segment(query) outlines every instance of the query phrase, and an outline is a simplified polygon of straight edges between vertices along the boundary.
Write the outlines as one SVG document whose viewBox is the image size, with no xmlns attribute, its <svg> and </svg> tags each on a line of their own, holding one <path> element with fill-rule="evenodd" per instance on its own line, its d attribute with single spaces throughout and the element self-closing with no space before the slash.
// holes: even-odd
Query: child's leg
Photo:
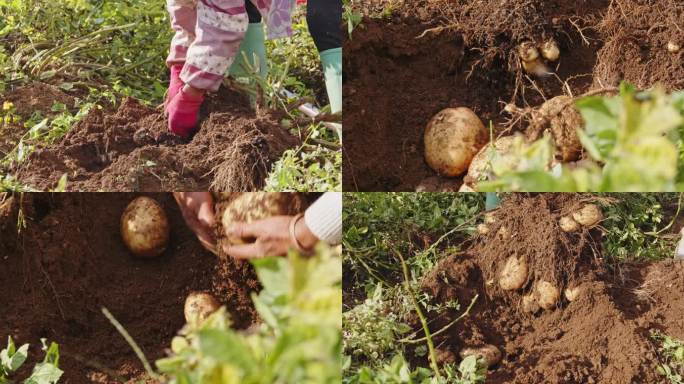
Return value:
<svg viewBox="0 0 684 384">
<path fill-rule="evenodd" d="M 263 78 L 267 77 L 268 69 L 268 64 L 266 59 L 265 36 L 261 13 L 257 8 L 250 0 L 246 0 L 246 10 L 248 15 L 249 23 L 245 37 L 241 44 L 240 49 L 234 61 L 229 70 L 229 74 L 235 78 L 248 77 L 248 68 L 253 68 L 257 69 L 257 73 Z"/>
<path fill-rule="evenodd" d="M 172 27 L 175 33 L 171 43 L 169 55 L 167 58 L 167 64 L 170 69 L 170 82 L 166 103 L 174 97 L 183 85 L 183 83 L 180 79 L 180 74 L 186 59 L 186 55 L 189 47 L 195 38 L 195 29 L 197 17 L 197 0 L 167 0 L 167 9 L 169 13 Z"/>
<path fill-rule="evenodd" d="M 248 18 L 245 7 L 245 0 L 200 0 L 197 5 L 197 14 L 196 35 L 194 40 L 187 51 L 186 62 L 180 77 L 185 83 L 194 88 L 202 90 L 213 91 L 218 90 L 226 71 L 234 60 L 247 29 L 248 23 Z"/>
<path fill-rule="evenodd" d="M 176 64 L 184 64 L 185 62 L 188 49 L 195 39 L 195 29 L 197 21 L 197 0 L 167 0 L 167 8 L 170 16 L 172 28 L 176 32 L 171 43 L 171 47 L 169 55 L 167 59 L 167 65 L 170 67 Z"/>
</svg>

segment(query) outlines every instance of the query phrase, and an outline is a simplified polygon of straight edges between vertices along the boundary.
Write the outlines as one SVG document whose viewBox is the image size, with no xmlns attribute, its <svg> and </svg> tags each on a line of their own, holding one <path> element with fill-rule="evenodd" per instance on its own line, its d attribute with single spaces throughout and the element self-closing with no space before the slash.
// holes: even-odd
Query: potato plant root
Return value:
<svg viewBox="0 0 684 384">
<path fill-rule="evenodd" d="M 522 108 L 537 108 L 547 100 L 563 94 L 581 95 L 589 91 L 615 87 L 622 79 L 644 88 L 660 83 L 669 90 L 684 88 L 684 50 L 671 54 L 667 49 L 668 41 L 682 39 L 681 21 L 684 17 L 684 6 L 676 0 L 643 1 L 637 0 L 582 0 L 514 0 L 501 7 L 501 0 L 428 0 L 387 2 L 374 0 L 361 3 L 359 11 L 367 15 L 383 14 L 385 17 L 366 17 L 344 44 L 344 87 L 345 133 L 343 182 L 345 190 L 383 191 L 413 191 L 421 180 L 436 174 L 424 162 L 422 136 L 427 122 L 440 110 L 451 107 L 467 107 L 473 110 L 486 125 L 492 120 L 495 135 L 526 130 L 530 124 L 528 119 L 513 120 L 503 109 L 508 102 Z M 537 77 L 528 75 L 522 70 L 516 48 L 526 40 L 540 44 L 553 37 L 560 49 L 560 60 L 549 65 L 555 75 Z M 565 155 L 576 155 L 575 150 Z"/>
<path fill-rule="evenodd" d="M 247 328 L 257 321 L 250 294 L 260 288 L 258 282 L 245 266 L 223 262 L 203 248 L 185 224 L 171 194 L 149 195 L 157 200 L 168 214 L 171 230 L 170 244 L 163 254 L 153 259 L 141 259 L 130 254 L 121 240 L 118 229 L 120 216 L 127 204 L 138 195 L 132 194 L 24 194 L 22 206 L 28 225 L 17 235 L 17 212 L 20 198 L 17 194 L 11 214 L 0 216 L 1 243 L 0 248 L 0 290 L 4 292 L 0 314 L 0 336 L 4 341 L 10 334 L 20 343 L 31 343 L 30 360 L 34 362 L 42 358 L 39 338 L 44 337 L 60 344 L 61 355 L 60 366 L 65 372 L 63 381 L 76 384 L 117 382 L 113 374 L 129 379 L 141 376 L 143 369 L 132 350 L 100 311 L 102 307 L 108 308 L 136 341 L 151 361 L 164 356 L 164 349 L 169 347 L 171 339 L 184 324 L 183 307 L 188 293 L 196 291 L 211 293 L 222 305 L 226 305 L 236 328 Z M 103 373 L 98 364 L 112 370 Z"/>
<path fill-rule="evenodd" d="M 531 269 L 537 275 L 564 281 L 568 279 L 563 273 L 580 278 L 582 291 L 571 303 L 561 298 L 556 308 L 529 313 L 524 311 L 522 303 L 524 292 L 491 293 L 495 285 L 487 284 L 492 270 L 491 264 L 493 248 L 484 243 L 498 241 L 501 245 L 498 251 L 504 254 L 510 250 L 504 241 L 492 239 L 476 240 L 464 253 L 447 256 L 423 280 L 422 289 L 433 297 L 434 304 L 457 299 L 463 309 L 477 293 L 479 298 L 469 315 L 435 338 L 435 344 L 441 354 L 456 353 L 466 347 L 478 347 L 488 344 L 498 347 L 503 353 L 503 360 L 488 371 L 487 383 L 528 383 L 547 382 L 608 383 L 662 383 L 664 378 L 655 372 L 658 361 L 654 346 L 649 340 L 649 330 L 658 330 L 677 338 L 684 339 L 684 297 L 678 293 L 684 289 L 684 261 L 674 261 L 640 264 L 625 264 L 616 269 L 607 268 L 592 260 L 591 246 L 594 229 L 568 234 L 549 221 L 564 203 L 565 209 L 580 203 L 576 199 L 561 195 L 539 195 L 509 200 L 497 211 L 497 222 L 511 226 L 510 246 L 529 252 L 532 256 Z M 448 312 L 429 318 L 433 332 L 450 323 L 461 312 Z M 427 365 L 426 361 L 414 358 L 414 364 Z M 421 329 L 416 321 L 414 329 Z"/>
<path fill-rule="evenodd" d="M 67 135 L 53 144 L 37 150 L 19 166 L 4 171 L 9 174 L 16 174 L 19 182 L 41 190 L 53 188 L 64 173 L 68 174 L 67 190 L 94 191 L 101 190 L 124 191 L 212 190 L 248 191 L 261 189 L 273 162 L 279 158 L 286 149 L 296 146 L 299 141 L 280 126 L 278 113 L 272 112 L 255 113 L 244 96 L 227 88 L 222 88 L 219 92 L 208 97 L 201 111 L 201 129 L 188 143 L 168 133 L 166 120 L 162 110 L 144 106 L 132 99 L 126 99 L 114 110 L 95 110 L 75 125 Z M 24 91 L 25 98 L 13 101 L 19 105 L 31 100 L 32 93 Z"/>
</svg>

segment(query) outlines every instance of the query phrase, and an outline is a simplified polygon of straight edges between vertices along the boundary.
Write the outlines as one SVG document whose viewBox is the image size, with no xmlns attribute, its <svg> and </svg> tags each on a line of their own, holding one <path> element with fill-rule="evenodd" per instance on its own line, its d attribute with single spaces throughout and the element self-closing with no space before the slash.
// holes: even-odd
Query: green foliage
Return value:
<svg viewBox="0 0 684 384">
<path fill-rule="evenodd" d="M 239 332 L 230 328 L 230 323 L 225 307 L 213 314 L 197 327 L 187 326 L 172 342 L 173 355 L 157 361 L 157 366 L 161 372 L 168 374 L 172 383 L 229 384 L 233 383 L 252 384 L 265 383 L 339 383 L 341 379 L 341 311 L 342 299 L 340 258 L 327 247 L 321 247 L 316 257 L 306 258 L 293 253 L 287 258 L 267 258 L 253 262 L 264 289 L 257 295 L 253 295 L 255 306 L 263 322 L 257 327 L 246 332 Z"/>
<path fill-rule="evenodd" d="M 36 364 L 33 369 L 30 376 L 23 381 L 23 384 L 52 384 L 57 383 L 63 373 L 59 368 L 59 348 L 57 344 L 53 342 L 48 345 L 45 339 L 41 339 L 42 345 L 42 350 L 46 352 L 43 361 Z M 16 382 L 10 378 L 24 364 L 28 357 L 29 344 L 25 344 L 17 348 L 11 336 L 8 339 L 8 344 L 6 348 L 0 351 L 0 384 L 11 384 Z"/>
<path fill-rule="evenodd" d="M 330 132 L 320 124 L 311 126 L 311 132 L 304 144 L 295 149 L 287 150 L 279 160 L 274 164 L 266 182 L 265 191 L 300 191 L 304 192 L 319 191 L 342 191 L 342 152 L 337 146 L 332 147 L 318 144 L 309 144 L 308 141 L 322 137 L 330 136 Z"/>
<path fill-rule="evenodd" d="M 363 17 L 360 13 L 354 10 L 351 3 L 351 0 L 343 0 L 343 5 L 344 9 L 343 14 L 343 20 L 347 27 L 347 32 L 351 40 L 354 29 L 362 23 Z"/>
<path fill-rule="evenodd" d="M 666 335 L 658 331 L 651 331 L 651 339 L 659 344 L 658 347 L 658 352 L 661 358 L 660 363 L 657 369 L 658 373 L 666 377 L 671 384 L 684 384 L 684 341 L 679 340 Z"/>
<path fill-rule="evenodd" d="M 622 193 L 605 195 L 617 201 L 604 206 L 605 219 L 601 224 L 604 230 L 603 244 L 605 248 L 604 256 L 608 261 L 619 262 L 657 260 L 671 258 L 676 246 L 677 236 L 666 236 L 661 233 L 666 224 L 662 201 L 672 203 L 677 196 L 673 194 L 643 194 Z"/>
<path fill-rule="evenodd" d="M 396 355 L 391 361 L 378 369 L 372 369 L 369 367 L 363 367 L 353 374 L 344 378 L 343 383 L 348 384 L 466 384 L 473 384 L 484 383 L 486 378 L 486 366 L 474 356 L 470 356 L 462 360 L 458 367 L 451 365 L 445 365 L 444 369 L 445 373 L 445 377 L 439 378 L 434 377 L 431 370 L 421 367 L 412 370 L 402 355 Z"/>
<path fill-rule="evenodd" d="M 378 282 L 388 283 L 391 278 L 400 276 L 400 268 L 395 258 L 390 251 L 390 246 L 406 255 L 412 247 L 411 236 L 432 235 L 444 235 L 453 229 L 462 227 L 463 232 L 474 231 L 472 220 L 484 207 L 484 194 L 422 193 L 345 193 L 344 198 L 343 219 L 345 224 L 343 241 L 344 247 L 343 263 L 346 271 L 359 275 L 356 280 L 361 280 L 360 275 L 369 275 L 372 288 Z M 438 255 L 433 248 L 417 257 L 407 259 L 414 276 L 421 276 L 433 267 Z"/>
<path fill-rule="evenodd" d="M 548 191 L 670 191 L 683 188 L 684 173 L 678 172 L 684 165 L 684 154 L 682 140 L 684 136 L 684 92 L 667 95 L 659 89 L 639 93 L 629 84 L 622 84 L 619 95 L 614 97 L 594 96 L 579 100 L 576 105 L 586 123 L 586 130 L 578 130 L 579 137 L 585 150 L 591 159 L 573 167 L 558 164 L 549 169 L 555 149 L 548 137 L 528 145 L 517 143 L 514 147 L 516 161 L 505 163 L 501 161 L 492 163 L 492 170 L 495 176 L 495 180 L 479 183 L 479 190 Z"/>
<path fill-rule="evenodd" d="M 169 27 L 164 0 L 142 1 L 125 0 L 111 1 L 60 0 L 56 1 L 30 0 L 26 1 L 0 1 L 0 77 L 0 82 L 14 82 L 18 80 L 58 78 L 68 86 L 93 87 L 97 88 L 102 84 L 110 84 L 118 94 L 133 96 L 145 101 L 157 103 L 161 101 L 165 90 L 164 81 L 166 74 L 165 60 L 172 31 Z"/>
</svg>

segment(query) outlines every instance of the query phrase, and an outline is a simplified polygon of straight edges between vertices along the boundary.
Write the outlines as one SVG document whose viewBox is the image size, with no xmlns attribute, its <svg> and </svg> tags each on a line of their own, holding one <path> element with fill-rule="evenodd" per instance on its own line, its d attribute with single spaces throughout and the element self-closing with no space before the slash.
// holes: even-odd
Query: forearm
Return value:
<svg viewBox="0 0 684 384">
<path fill-rule="evenodd" d="M 342 236 L 342 194 L 338 192 L 327 192 L 322 196 L 307 209 L 304 216 L 304 220 L 309 230 L 319 239 L 329 244 L 340 244 Z"/>
</svg>

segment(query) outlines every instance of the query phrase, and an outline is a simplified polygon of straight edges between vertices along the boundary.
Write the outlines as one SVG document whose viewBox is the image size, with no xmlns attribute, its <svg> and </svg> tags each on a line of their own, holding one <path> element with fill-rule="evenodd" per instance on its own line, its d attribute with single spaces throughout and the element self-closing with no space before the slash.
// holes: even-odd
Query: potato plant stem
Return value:
<svg viewBox="0 0 684 384">
<path fill-rule="evenodd" d="M 425 335 L 425 339 L 427 344 L 430 357 L 430 365 L 434 372 L 437 379 L 441 381 L 441 375 L 437 363 L 434 345 L 427 322 L 426 318 L 422 311 L 411 286 L 411 279 L 408 267 L 401 253 L 392 248 L 393 253 L 399 258 L 401 264 L 404 277 L 404 285 L 414 306 L 421 323 Z"/>
<path fill-rule="evenodd" d="M 146 358 L 143 352 L 140 348 L 135 341 L 125 329 L 108 310 L 107 308 L 103 307 L 102 310 L 103 313 L 108 319 L 116 329 L 123 337 L 131 347 L 142 364 L 147 373 L 151 378 L 155 379 L 159 379 L 160 376 L 153 370 L 149 362 Z"/>
<path fill-rule="evenodd" d="M 479 296 L 480 295 L 476 294 L 471 301 L 469 305 L 463 313 L 458 317 L 443 327 L 432 334 L 433 337 L 439 335 L 447 330 L 457 322 L 469 314 L 469 313 Z M 408 337 L 398 340 L 401 343 L 412 344 L 421 342 L 426 340 L 428 336 L 418 339 L 413 339 Z M 412 338 L 415 334 L 415 331 L 411 336 Z"/>
</svg>

